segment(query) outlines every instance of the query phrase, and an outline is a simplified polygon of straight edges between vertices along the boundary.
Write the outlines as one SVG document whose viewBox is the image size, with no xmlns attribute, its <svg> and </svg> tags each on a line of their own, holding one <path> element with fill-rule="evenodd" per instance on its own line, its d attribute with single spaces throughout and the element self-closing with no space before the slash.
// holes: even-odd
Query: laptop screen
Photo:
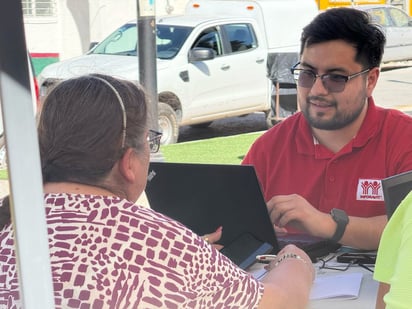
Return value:
<svg viewBox="0 0 412 309">
<path fill-rule="evenodd" d="M 412 189 L 412 171 L 402 173 L 383 179 L 382 180 L 382 185 L 383 191 L 386 210 L 388 218 L 389 219 L 392 215 L 398 206 L 401 202 Z"/>
<path fill-rule="evenodd" d="M 244 234 L 249 234 L 258 240 L 268 243 L 277 251 L 279 250 L 274 229 L 269 217 L 264 199 L 253 166 L 234 165 L 151 162 L 146 189 L 146 194 L 151 208 L 172 218 L 182 223 L 199 235 L 207 234 L 216 230 L 219 226 L 223 226 L 222 239 L 218 242 L 225 246 Z"/>
</svg>

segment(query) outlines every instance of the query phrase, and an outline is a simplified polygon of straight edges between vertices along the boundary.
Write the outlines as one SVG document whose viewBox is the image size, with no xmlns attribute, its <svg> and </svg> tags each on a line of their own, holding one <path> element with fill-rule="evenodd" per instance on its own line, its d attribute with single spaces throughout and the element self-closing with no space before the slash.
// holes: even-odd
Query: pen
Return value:
<svg viewBox="0 0 412 309">
<path fill-rule="evenodd" d="M 277 257 L 276 255 L 272 255 L 268 254 L 269 255 L 258 255 L 256 256 L 256 260 L 260 261 L 261 262 L 266 262 L 268 263 L 276 259 Z"/>
</svg>

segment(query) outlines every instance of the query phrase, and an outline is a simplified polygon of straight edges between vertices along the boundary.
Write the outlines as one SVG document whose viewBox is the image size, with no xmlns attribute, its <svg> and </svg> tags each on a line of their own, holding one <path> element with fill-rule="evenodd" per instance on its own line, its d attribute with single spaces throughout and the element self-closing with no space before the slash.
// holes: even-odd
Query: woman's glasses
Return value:
<svg viewBox="0 0 412 309">
<path fill-rule="evenodd" d="M 149 144 L 149 148 L 151 153 L 156 153 L 159 151 L 162 134 L 162 133 L 153 130 L 149 130 L 147 140 Z"/>
<path fill-rule="evenodd" d="M 291 72 L 298 86 L 306 88 L 311 88 L 314 84 L 317 78 L 320 78 L 325 89 L 326 89 L 330 92 L 336 92 L 334 93 L 342 92 L 345 88 L 346 83 L 350 80 L 354 78 L 370 71 L 372 69 L 366 69 L 357 73 L 350 75 L 344 75 L 331 73 L 319 75 L 314 72 L 314 71 L 306 69 L 296 68 L 301 63 L 299 62 L 291 68 Z"/>
</svg>

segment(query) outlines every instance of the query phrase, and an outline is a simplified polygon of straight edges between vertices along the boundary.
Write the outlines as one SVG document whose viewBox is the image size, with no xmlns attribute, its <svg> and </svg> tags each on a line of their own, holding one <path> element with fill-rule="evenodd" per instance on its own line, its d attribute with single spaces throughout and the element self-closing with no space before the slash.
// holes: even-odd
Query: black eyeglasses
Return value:
<svg viewBox="0 0 412 309">
<path fill-rule="evenodd" d="M 374 263 L 369 266 L 368 266 L 363 263 L 361 263 L 356 259 L 351 260 L 346 263 L 333 263 L 334 266 L 329 266 L 327 263 L 331 261 L 338 256 L 336 255 L 338 254 L 330 254 L 332 255 L 326 257 L 325 259 L 321 258 L 317 259 L 317 261 L 320 265 L 319 264 L 319 269 L 327 269 L 341 271 L 345 271 L 349 269 L 350 267 L 354 266 L 358 266 L 363 268 L 373 273 L 374 271 L 375 270 L 370 267 L 374 267 Z"/>
<path fill-rule="evenodd" d="M 346 83 L 350 80 L 354 78 L 370 71 L 372 69 L 366 69 L 354 74 L 349 75 L 345 75 L 330 73 L 319 75 L 314 72 L 314 71 L 306 69 L 296 68 L 301 63 L 299 62 L 291 68 L 291 72 L 298 86 L 306 88 L 311 88 L 314 84 L 317 78 L 320 78 L 325 89 L 326 89 L 330 92 L 342 92 L 345 88 Z"/>
<path fill-rule="evenodd" d="M 156 153 L 159 151 L 162 134 L 162 133 L 153 130 L 149 130 L 147 140 L 149 144 L 149 148 L 151 153 Z"/>
</svg>

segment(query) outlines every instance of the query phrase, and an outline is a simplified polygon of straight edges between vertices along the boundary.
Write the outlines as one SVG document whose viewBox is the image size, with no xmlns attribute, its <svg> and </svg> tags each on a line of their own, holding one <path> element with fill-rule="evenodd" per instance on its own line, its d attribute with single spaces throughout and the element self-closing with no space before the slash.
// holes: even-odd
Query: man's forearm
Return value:
<svg viewBox="0 0 412 309">
<path fill-rule="evenodd" d="M 380 238 L 387 221 L 386 214 L 381 216 L 371 217 L 367 218 L 359 217 L 349 217 L 349 222 L 347 226 L 344 234 L 340 241 L 342 245 L 350 246 L 356 248 L 368 250 L 377 250 L 379 245 Z"/>
</svg>

